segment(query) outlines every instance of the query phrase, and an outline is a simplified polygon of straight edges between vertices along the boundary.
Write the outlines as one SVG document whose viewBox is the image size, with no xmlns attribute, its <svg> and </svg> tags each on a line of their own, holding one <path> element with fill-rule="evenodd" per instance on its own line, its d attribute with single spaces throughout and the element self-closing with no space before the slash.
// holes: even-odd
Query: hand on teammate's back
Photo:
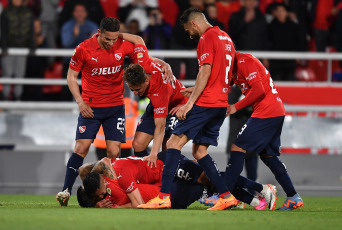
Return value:
<svg viewBox="0 0 342 230">
<path fill-rule="evenodd" d="M 88 104 L 87 105 L 84 101 L 78 104 L 80 113 L 81 113 L 84 118 L 93 118 L 94 116 L 94 112 Z"/>
<path fill-rule="evenodd" d="M 186 88 L 180 91 L 184 96 L 189 98 L 191 96 L 192 90 L 193 92 L 194 87 L 188 87 L 190 88 Z"/>
<path fill-rule="evenodd" d="M 142 159 L 145 161 L 147 161 L 147 165 L 151 167 L 152 169 L 154 165 L 156 168 L 157 166 L 157 156 L 153 154 L 148 155 L 150 156 L 146 156 Z"/>
<path fill-rule="evenodd" d="M 176 114 L 177 118 L 180 120 L 185 120 L 186 118 L 186 114 L 192 109 L 193 105 L 194 104 L 188 104 L 188 103 L 180 107 Z"/>
<path fill-rule="evenodd" d="M 171 68 L 169 64 L 166 63 L 162 68 L 162 73 L 164 73 L 164 76 L 167 81 L 171 83 L 175 81 L 175 78 L 173 77 L 173 73 Z"/>
</svg>

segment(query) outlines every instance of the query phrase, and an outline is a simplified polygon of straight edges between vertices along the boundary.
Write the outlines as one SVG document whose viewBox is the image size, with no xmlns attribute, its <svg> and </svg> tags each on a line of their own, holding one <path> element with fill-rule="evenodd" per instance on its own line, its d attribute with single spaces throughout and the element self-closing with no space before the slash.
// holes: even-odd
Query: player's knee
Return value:
<svg viewBox="0 0 342 230">
<path fill-rule="evenodd" d="M 89 151 L 90 146 L 88 146 L 80 144 L 76 144 L 75 149 L 74 147 L 74 152 L 79 155 L 83 157 L 84 158 L 86 157 Z"/>
<path fill-rule="evenodd" d="M 135 152 L 140 152 L 146 149 L 147 147 L 148 146 L 144 143 L 142 143 L 142 142 L 135 139 L 134 139 L 132 143 L 133 148 Z"/>
<path fill-rule="evenodd" d="M 112 158 L 118 158 L 120 155 L 120 148 L 116 148 L 114 149 L 107 149 L 107 157 Z"/>
<path fill-rule="evenodd" d="M 243 149 L 234 144 L 231 146 L 231 152 L 236 151 L 246 153 L 246 150 Z"/>
</svg>

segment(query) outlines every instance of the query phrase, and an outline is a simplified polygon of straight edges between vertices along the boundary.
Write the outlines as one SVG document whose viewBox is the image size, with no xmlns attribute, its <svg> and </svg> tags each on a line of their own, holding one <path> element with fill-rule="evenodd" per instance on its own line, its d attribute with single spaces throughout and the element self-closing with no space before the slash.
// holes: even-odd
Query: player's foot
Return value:
<svg viewBox="0 0 342 230">
<path fill-rule="evenodd" d="M 212 207 L 216 204 L 220 197 L 218 196 L 220 195 L 216 193 L 214 194 L 210 197 L 209 197 L 205 200 L 203 204 L 206 206 L 208 206 Z"/>
<path fill-rule="evenodd" d="M 282 206 L 277 210 L 290 211 L 294 209 L 300 209 L 298 208 L 303 207 L 303 203 L 304 205 L 302 198 L 298 195 L 300 194 L 295 194 L 295 195 L 291 197 L 287 197 L 287 198 Z"/>
<path fill-rule="evenodd" d="M 205 202 L 208 197 L 207 189 L 208 188 L 204 187 L 203 193 L 200 199 L 198 200 L 201 204 L 205 204 Z"/>
<path fill-rule="evenodd" d="M 230 196 L 227 198 L 219 198 L 214 206 L 206 210 L 214 211 L 212 210 L 223 210 L 232 208 L 236 206 L 237 205 L 237 201 L 233 195 L 231 193 Z"/>
<path fill-rule="evenodd" d="M 159 196 L 156 197 L 152 199 L 148 202 L 145 204 L 138 205 L 137 208 L 146 209 L 156 209 L 171 208 L 171 204 L 170 197 L 168 196 L 163 199 L 159 198 Z"/>
<path fill-rule="evenodd" d="M 267 203 L 265 198 L 261 196 L 258 196 L 259 201 L 259 205 L 254 207 L 255 210 L 260 210 L 258 211 L 262 210 L 265 210 L 267 208 L 268 204 L 269 203 Z"/>
<path fill-rule="evenodd" d="M 245 207 L 245 203 L 241 201 L 237 200 L 237 204 L 235 208 L 236 209 L 244 209 Z"/>
<path fill-rule="evenodd" d="M 70 199 L 70 194 L 68 190 L 68 189 L 63 190 L 65 191 L 60 192 L 56 195 L 56 199 L 60 204 L 60 206 L 66 206 L 68 205 L 69 197 Z"/>
<path fill-rule="evenodd" d="M 276 186 L 269 184 L 265 184 L 267 185 L 263 185 L 263 189 L 260 193 L 262 197 L 263 196 L 268 204 L 269 209 L 273 211 L 275 208 L 277 198 L 276 194 L 277 190 L 276 191 Z"/>
</svg>

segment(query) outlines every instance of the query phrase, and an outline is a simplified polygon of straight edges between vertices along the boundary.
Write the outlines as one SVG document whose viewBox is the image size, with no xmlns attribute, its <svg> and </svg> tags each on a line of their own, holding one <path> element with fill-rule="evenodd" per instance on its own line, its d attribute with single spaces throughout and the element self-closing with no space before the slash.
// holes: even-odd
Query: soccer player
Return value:
<svg viewBox="0 0 342 230">
<path fill-rule="evenodd" d="M 204 170 L 206 174 L 218 190 L 220 197 L 216 205 L 207 210 L 221 210 L 229 208 L 236 205 L 237 201 L 234 196 L 230 193 L 223 179 L 220 175 L 218 171 L 215 163 L 207 152 L 207 148 L 211 145 L 216 146 L 220 128 L 225 118 L 228 104 L 228 85 L 232 71 L 232 66 L 235 54 L 235 49 L 232 41 L 228 35 L 217 27 L 214 27 L 208 23 L 203 13 L 199 10 L 191 8 L 182 13 L 181 21 L 185 30 L 190 34 L 190 38 L 199 39 L 197 50 L 197 55 L 200 68 L 194 89 L 188 101 L 184 106 L 180 107 L 176 115 L 180 120 L 176 126 L 167 144 L 166 160 L 163 172 L 162 186 L 159 195 L 148 203 L 143 205 L 139 205 L 138 208 L 169 208 L 171 205 L 170 196 L 171 186 L 179 161 L 182 147 L 191 139 L 193 139 L 193 156 Z"/>
<path fill-rule="evenodd" d="M 232 82 L 238 86 L 246 97 L 235 104 L 229 105 L 227 109 L 227 115 L 233 114 L 237 111 L 249 105 L 253 106 L 253 113 L 241 130 L 238 134 L 237 138 L 231 148 L 231 157 L 227 165 L 225 177 L 229 189 L 236 187 L 234 186 L 242 170 L 246 151 L 255 152 L 259 154 L 262 161 L 270 168 L 278 182 L 282 187 L 287 195 L 287 199 L 279 210 L 292 210 L 303 206 L 303 201 L 296 191 L 288 174 L 285 166 L 278 157 L 280 154 L 280 138 L 285 115 L 285 110 L 269 72 L 260 62 L 257 58 L 249 54 L 245 54 L 237 52 L 235 57 Z M 263 189 L 259 186 L 259 188 L 255 188 L 256 191 Z M 274 209 L 275 202 L 271 208 Z"/>
<path fill-rule="evenodd" d="M 138 124 L 133 142 L 134 154 L 137 156 L 144 157 L 152 165 L 150 166 L 156 165 L 157 155 L 162 145 L 165 151 L 165 144 L 167 139 L 171 136 L 171 132 L 179 120 L 173 115 L 169 115 L 169 112 L 174 112 L 181 104 L 185 104 L 187 100 L 180 91 L 184 88 L 183 84 L 173 77 L 172 82 L 168 82 L 164 76 L 160 65 L 151 61 L 148 54 L 148 51 L 142 38 L 138 36 L 127 34 L 121 34 L 125 40 L 135 44 L 136 56 L 139 64 L 134 64 L 125 69 L 123 76 L 129 87 L 135 95 L 143 96 L 144 95 L 150 99 L 150 103 Z M 148 157 L 147 146 L 153 140 L 153 143 L 150 154 Z"/>
<path fill-rule="evenodd" d="M 97 34 L 81 43 L 76 48 L 70 62 L 67 77 L 68 86 L 78 105 L 80 113 L 78 120 L 76 135 L 76 142 L 74 150 L 67 164 L 65 180 L 62 192 L 58 193 L 56 197 L 62 206 L 66 206 L 75 180 L 78 175 L 77 169 L 82 165 L 84 158 L 87 154 L 90 146 L 98 131 L 101 124 L 105 133 L 108 157 L 114 158 L 119 156 L 121 142 L 125 142 L 125 113 L 123 97 L 124 88 L 122 79 L 124 60 L 125 56 L 130 56 L 132 60 L 134 57 L 134 45 L 119 38 L 120 22 L 116 19 L 111 17 L 107 17 L 102 20 Z M 158 59 L 153 60 L 163 65 L 167 75 L 172 74 L 169 65 Z M 82 72 L 82 95 L 81 95 L 77 79 L 80 72 Z"/>
</svg>

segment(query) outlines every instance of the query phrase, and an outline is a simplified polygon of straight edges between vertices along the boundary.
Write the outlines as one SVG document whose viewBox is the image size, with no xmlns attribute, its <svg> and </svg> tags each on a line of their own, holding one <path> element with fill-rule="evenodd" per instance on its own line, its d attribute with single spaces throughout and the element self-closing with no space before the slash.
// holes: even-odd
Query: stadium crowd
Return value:
<svg viewBox="0 0 342 230">
<path fill-rule="evenodd" d="M 34 55 L 34 49 L 39 48 L 59 48 L 74 49 L 77 45 L 97 32 L 98 25 L 103 17 L 115 17 L 121 21 L 120 31 L 143 36 L 148 50 L 196 50 L 196 43 L 190 39 L 179 23 L 179 17 L 186 9 L 192 6 L 203 11 L 212 25 L 216 25 L 228 33 L 234 42 L 237 50 L 260 51 L 295 51 L 342 52 L 342 0 L 163 0 L 91 0 L 87 1 L 73 0 L 0 0 L 1 24 L 1 78 L 65 78 L 70 58 L 40 57 Z M 265 59 L 261 62 L 271 71 L 274 81 L 292 81 L 299 80 L 322 81 L 327 80 L 326 61 L 316 60 L 269 60 Z M 20 85 L 1 85 L 0 90 L 0 100 L 57 100 L 70 101 L 72 97 L 67 87 L 58 86 Z M 198 71 L 198 64 L 196 59 L 171 58 L 164 60 L 171 65 L 174 75 L 179 79 L 195 79 Z M 23 47 L 31 49 L 29 56 L 8 56 L 7 49 L 11 47 Z M 338 80 L 341 72 L 340 62 L 336 61 L 333 65 L 333 80 Z"/>
</svg>

